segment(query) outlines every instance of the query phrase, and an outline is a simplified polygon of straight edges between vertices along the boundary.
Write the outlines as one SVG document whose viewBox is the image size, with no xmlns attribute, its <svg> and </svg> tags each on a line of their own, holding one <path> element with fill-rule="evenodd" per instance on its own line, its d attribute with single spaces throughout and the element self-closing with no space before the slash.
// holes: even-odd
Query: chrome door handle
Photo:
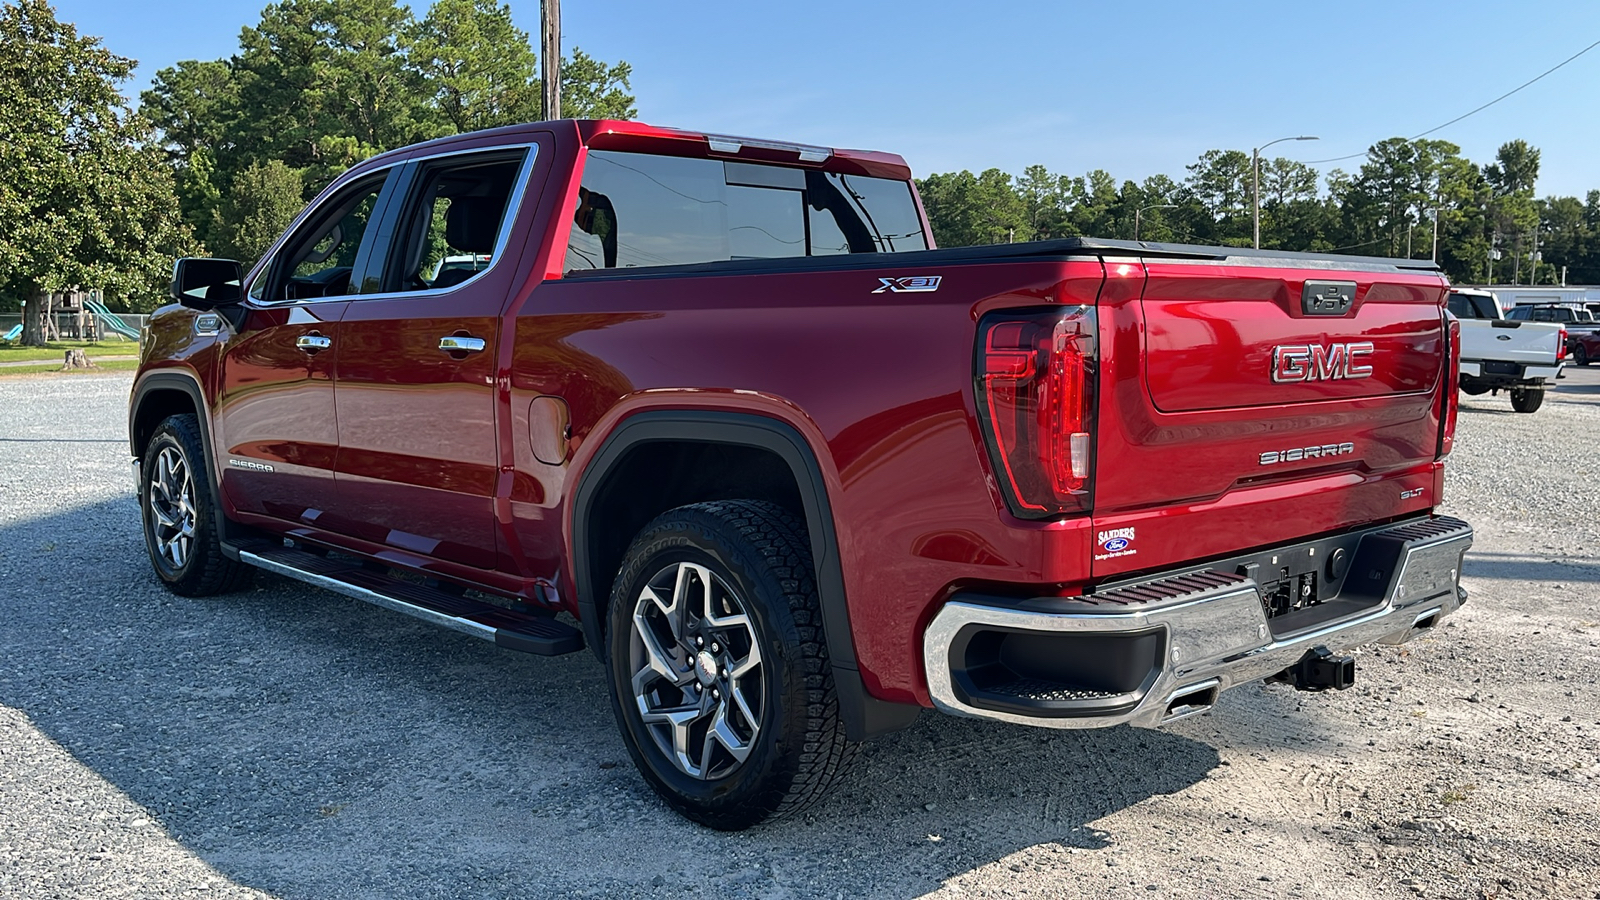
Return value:
<svg viewBox="0 0 1600 900">
<path fill-rule="evenodd" d="M 443 351 L 454 352 L 482 352 L 486 347 L 486 342 L 482 338 L 462 336 L 448 336 L 440 338 L 439 349 Z"/>
<path fill-rule="evenodd" d="M 298 349 L 312 353 L 330 348 L 332 344 L 331 339 L 325 336 L 314 334 L 299 336 L 294 343 Z"/>
</svg>

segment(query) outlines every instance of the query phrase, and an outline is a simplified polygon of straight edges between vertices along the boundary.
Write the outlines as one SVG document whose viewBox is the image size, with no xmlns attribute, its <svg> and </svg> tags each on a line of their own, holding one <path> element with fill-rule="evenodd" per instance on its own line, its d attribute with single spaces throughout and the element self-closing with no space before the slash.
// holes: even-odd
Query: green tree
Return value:
<svg viewBox="0 0 1600 900">
<path fill-rule="evenodd" d="M 541 94 L 536 57 L 527 34 L 513 25 L 508 5 L 500 0 L 436 0 L 420 22 L 398 0 L 279 0 L 263 9 L 258 23 L 241 31 L 239 52 L 227 60 L 187 61 L 160 71 L 141 101 L 158 130 L 175 178 L 184 218 L 209 245 L 233 245 L 216 217 L 229 186 L 246 170 L 276 159 L 300 174 L 307 199 L 349 166 L 377 153 L 430 137 L 539 119 Z M 632 118 L 636 113 L 628 62 L 606 63 L 576 49 L 562 64 L 565 113 L 570 117 Z"/>
<path fill-rule="evenodd" d="M 1539 222 L 1539 214 L 1533 198 L 1539 167 L 1540 152 L 1520 139 L 1505 143 L 1497 150 L 1495 162 L 1484 167 L 1483 173 L 1489 189 L 1487 207 L 1492 236 L 1504 248 L 1508 248 L 1513 258 L 1512 279 L 1514 283 L 1520 280 L 1521 263 L 1526 246 Z"/>
<path fill-rule="evenodd" d="M 625 62 L 607 64 L 584 53 L 581 49 L 574 47 L 572 56 L 563 60 L 561 67 L 562 116 L 567 118 L 610 119 L 630 120 L 638 116 L 634 98 L 631 92 L 631 65 Z"/>
<path fill-rule="evenodd" d="M 429 105 L 421 74 L 409 65 L 406 53 L 416 24 L 409 11 L 392 0 L 285 0 L 264 9 L 259 25 L 241 32 L 241 52 L 231 61 L 238 81 L 238 103 L 230 118 L 229 156 L 221 160 L 220 172 L 228 179 L 251 163 L 275 158 L 306 172 L 307 188 L 316 191 L 356 160 L 448 131 L 435 109 Z"/>
<path fill-rule="evenodd" d="M 1210 220 L 1208 224 L 1194 223 L 1204 231 L 1209 231 L 1208 239 L 1219 244 L 1249 246 L 1252 241 L 1252 204 L 1253 192 L 1250 154 L 1235 150 L 1211 150 L 1201 155 L 1197 162 L 1189 165 L 1185 185 L 1190 195 L 1203 209 Z"/>
<path fill-rule="evenodd" d="M 217 226 L 217 252 L 222 256 L 239 260 L 248 268 L 260 259 L 303 207 L 303 183 L 299 172 L 275 159 L 262 164 L 252 164 L 235 177 L 220 203 L 215 215 Z"/>
<path fill-rule="evenodd" d="M 0 295 L 29 298 L 23 341 L 42 344 L 44 294 L 74 287 L 103 289 L 120 304 L 142 309 L 153 307 L 170 272 L 171 258 L 189 249 L 193 238 L 180 221 L 171 178 L 144 118 L 134 115 L 117 86 L 131 74 L 133 61 L 110 53 L 97 38 L 80 36 L 71 24 L 59 22 L 46 0 L 20 0 L 0 5 L 0 129 L 7 137 L 0 145 Z"/>
<path fill-rule="evenodd" d="M 964 246 L 1029 240 L 1031 236 L 1028 209 L 1014 189 L 1011 176 L 997 169 L 989 169 L 976 176 L 969 171 L 932 175 L 918 183 L 937 243 L 942 246 Z"/>
<path fill-rule="evenodd" d="M 1077 196 L 1082 192 L 1081 180 L 1050 173 L 1043 165 L 1032 165 L 1025 169 L 1023 175 L 1016 179 L 1015 191 L 1022 204 L 1030 238 L 1042 240 L 1070 236 L 1077 234 L 1071 223 L 1070 215 Z"/>
<path fill-rule="evenodd" d="M 437 0 L 421 23 L 410 51 L 411 64 L 419 71 L 434 103 L 453 131 L 464 132 L 538 119 L 541 97 L 537 60 L 527 33 L 513 25 L 509 6 L 493 0 Z"/>
</svg>

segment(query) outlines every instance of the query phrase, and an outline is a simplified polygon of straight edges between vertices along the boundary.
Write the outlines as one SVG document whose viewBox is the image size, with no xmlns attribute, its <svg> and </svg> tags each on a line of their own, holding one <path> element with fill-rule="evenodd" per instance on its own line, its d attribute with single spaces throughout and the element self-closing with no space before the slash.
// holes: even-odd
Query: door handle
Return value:
<svg viewBox="0 0 1600 900">
<path fill-rule="evenodd" d="M 486 347 L 486 342 L 482 338 L 452 335 L 440 338 L 439 347 L 440 351 L 455 352 L 482 352 Z"/>
<path fill-rule="evenodd" d="M 312 354 L 330 348 L 332 344 L 331 338 L 317 334 L 301 335 L 296 340 L 295 344 L 297 348 Z"/>
</svg>

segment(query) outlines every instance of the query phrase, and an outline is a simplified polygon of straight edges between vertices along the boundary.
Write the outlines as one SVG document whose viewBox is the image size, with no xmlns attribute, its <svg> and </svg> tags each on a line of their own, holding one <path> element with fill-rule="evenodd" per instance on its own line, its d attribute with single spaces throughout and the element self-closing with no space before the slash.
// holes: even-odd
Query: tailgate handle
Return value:
<svg viewBox="0 0 1600 900">
<path fill-rule="evenodd" d="M 1343 316 L 1351 311 L 1357 286 L 1355 282 L 1339 281 L 1307 280 L 1304 284 L 1302 292 L 1302 313 L 1308 316 Z"/>
<path fill-rule="evenodd" d="M 1496 328 L 1503 328 L 1516 329 L 1523 323 L 1519 320 L 1491 320 L 1491 327 Z"/>
</svg>

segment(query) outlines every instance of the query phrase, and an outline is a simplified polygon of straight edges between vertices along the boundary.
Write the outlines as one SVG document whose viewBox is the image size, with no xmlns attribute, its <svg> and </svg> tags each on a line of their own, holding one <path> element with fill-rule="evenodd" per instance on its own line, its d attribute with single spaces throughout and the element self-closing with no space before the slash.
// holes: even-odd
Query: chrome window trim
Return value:
<svg viewBox="0 0 1600 900">
<path fill-rule="evenodd" d="M 434 297 L 446 295 L 475 282 L 495 269 L 503 257 L 516 219 L 519 214 L 539 148 L 538 141 L 530 141 L 442 151 L 411 159 L 395 161 L 362 173 L 362 177 L 403 165 L 428 162 L 454 156 L 522 150 L 526 152 L 507 203 L 507 213 L 503 216 L 490 264 L 470 278 L 447 288 L 365 294 L 361 293 L 276 301 L 255 300 L 245 291 L 245 306 L 259 309 L 272 309 L 325 302 Z M 288 236 L 294 233 L 312 210 L 320 208 L 325 197 L 320 194 L 278 238 L 264 258 L 273 259 Z"/>
<path fill-rule="evenodd" d="M 248 284 L 242 285 L 243 303 L 247 308 L 270 309 L 316 302 L 349 299 L 349 295 L 276 301 L 258 300 L 249 294 L 257 282 L 266 277 L 288 237 L 296 233 L 313 212 L 321 209 L 329 198 L 351 184 L 381 172 L 386 173 L 385 180 L 392 174 L 390 170 L 405 164 L 410 160 L 398 160 L 373 168 L 346 184 L 339 184 L 338 179 L 304 207 L 291 223 L 277 238 L 262 257 L 263 262 L 254 272 L 255 277 L 247 279 Z"/>
</svg>

